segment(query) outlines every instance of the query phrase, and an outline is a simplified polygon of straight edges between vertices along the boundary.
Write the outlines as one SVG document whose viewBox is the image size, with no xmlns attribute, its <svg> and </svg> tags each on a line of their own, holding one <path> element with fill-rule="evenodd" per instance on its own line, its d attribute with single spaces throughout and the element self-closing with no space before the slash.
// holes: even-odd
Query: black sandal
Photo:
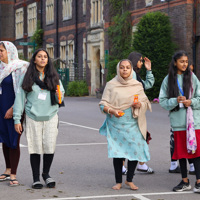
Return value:
<svg viewBox="0 0 200 200">
<path fill-rule="evenodd" d="M 5 178 L 0 178 L 0 182 L 3 181 L 10 180 L 10 175 L 8 174 L 1 174 L 0 176 L 5 176 Z"/>
<path fill-rule="evenodd" d="M 46 179 L 45 182 L 47 187 L 50 188 L 55 188 L 56 183 L 55 180 L 50 177 Z"/>
<path fill-rule="evenodd" d="M 43 188 L 43 184 L 39 181 L 37 181 L 33 183 L 32 186 L 33 189 L 42 189 Z"/>
<path fill-rule="evenodd" d="M 47 187 L 50 188 L 55 188 L 56 183 L 54 179 L 49 176 L 49 174 L 42 173 L 43 180 L 44 180 Z"/>
<path fill-rule="evenodd" d="M 19 183 L 17 179 L 10 179 L 10 183 L 9 186 L 12 187 L 19 186 L 20 184 Z M 14 181 L 18 182 L 18 183 L 13 183 Z M 11 185 L 11 183 L 12 183 L 12 184 Z"/>
</svg>

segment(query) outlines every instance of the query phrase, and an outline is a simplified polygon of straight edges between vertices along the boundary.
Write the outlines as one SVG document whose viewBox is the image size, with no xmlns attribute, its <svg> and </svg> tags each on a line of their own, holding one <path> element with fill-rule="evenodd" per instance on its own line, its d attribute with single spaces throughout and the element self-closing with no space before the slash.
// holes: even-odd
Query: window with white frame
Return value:
<svg viewBox="0 0 200 200">
<path fill-rule="evenodd" d="M 87 47 L 86 38 L 84 38 L 83 41 L 83 74 L 82 72 L 83 76 L 84 81 L 86 77 L 86 68 L 87 62 L 86 57 Z"/>
<path fill-rule="evenodd" d="M 73 81 L 75 76 L 74 65 L 74 43 L 73 41 L 69 41 L 68 44 L 68 60 L 69 74 L 70 81 Z"/>
<path fill-rule="evenodd" d="M 103 0 L 92 0 L 91 3 L 91 25 L 93 26 L 97 26 L 101 25 L 101 24 L 103 20 Z"/>
<path fill-rule="evenodd" d="M 135 32 L 137 31 L 137 24 L 135 24 L 132 28 L 132 41 L 133 41 Z M 132 43 L 134 42 L 131 42 L 131 47 L 132 45 Z"/>
<path fill-rule="evenodd" d="M 65 0 L 61 1 L 63 2 L 63 20 L 71 19 L 72 17 L 72 0 Z"/>
<path fill-rule="evenodd" d="M 15 29 L 16 27 L 15 31 L 16 39 L 23 38 L 24 26 L 24 16 L 23 18 L 24 13 L 23 8 L 20 8 L 16 10 L 15 17 L 16 21 L 15 22 Z"/>
<path fill-rule="evenodd" d="M 154 5 L 153 4 L 153 0 L 145 0 L 146 6 L 146 7 Z"/>
<path fill-rule="evenodd" d="M 54 57 L 54 49 L 53 44 L 47 44 L 46 47 L 46 49 L 49 55 L 49 57 L 53 59 Z"/>
<path fill-rule="evenodd" d="M 33 48 L 28 48 L 28 59 L 30 60 L 32 58 L 33 52 Z"/>
<path fill-rule="evenodd" d="M 28 17 L 28 36 L 32 36 L 36 30 L 37 26 L 37 4 L 35 3 L 31 3 L 33 4 L 28 5 L 27 9 Z"/>
<path fill-rule="evenodd" d="M 83 0 L 83 15 L 86 15 L 86 0 Z"/>
<path fill-rule="evenodd" d="M 66 42 L 64 41 L 60 43 L 60 59 L 64 62 L 60 62 L 60 68 L 65 68 L 66 64 L 65 65 L 66 59 Z"/>
<path fill-rule="evenodd" d="M 19 59 L 22 59 L 23 61 L 24 57 L 23 49 L 19 49 L 17 50 L 18 52 Z"/>
<path fill-rule="evenodd" d="M 54 21 L 54 0 L 46 0 L 46 24 L 52 24 Z"/>
</svg>

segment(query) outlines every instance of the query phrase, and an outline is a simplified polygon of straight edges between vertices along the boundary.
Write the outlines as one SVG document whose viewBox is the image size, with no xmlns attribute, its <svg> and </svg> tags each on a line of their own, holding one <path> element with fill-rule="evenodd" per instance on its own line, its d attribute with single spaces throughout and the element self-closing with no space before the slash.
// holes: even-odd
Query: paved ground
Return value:
<svg viewBox="0 0 200 200">
<path fill-rule="evenodd" d="M 151 160 L 147 164 L 155 170 L 155 174 L 151 175 L 144 174 L 137 172 L 134 178 L 134 183 L 139 187 L 139 191 L 132 191 L 125 186 L 119 191 L 115 191 L 110 188 L 115 184 L 112 160 L 107 158 L 107 151 L 106 138 L 98 133 L 98 130 L 105 118 L 98 108 L 99 99 L 92 97 L 86 97 L 74 98 L 66 97 L 65 100 L 66 107 L 60 109 L 59 116 L 60 120 L 59 133 L 55 156 L 51 171 L 51 176 L 57 181 L 57 185 L 55 189 L 50 189 L 44 188 L 41 190 L 35 190 L 31 189 L 32 179 L 25 135 L 22 136 L 21 143 L 21 157 L 18 172 L 18 176 L 21 186 L 13 188 L 8 187 L 8 182 L 0 182 L 0 200 L 38 200 L 42 199 L 49 200 L 64 200 L 85 199 L 100 200 L 98 199 L 109 200 L 134 200 L 138 199 L 143 200 L 195 200 L 200 198 L 200 194 L 195 194 L 191 191 L 182 193 L 176 193 L 172 192 L 172 188 L 180 182 L 181 178 L 180 174 L 169 174 L 168 171 L 170 162 L 169 149 L 169 124 L 168 113 L 161 108 L 158 104 L 152 104 L 153 112 L 147 112 L 148 128 L 153 138 L 150 142 Z M 0 165 L 1 173 L 3 173 L 5 166 L 2 153 L 2 149 L 0 149 L 1 160 Z M 195 177 L 190 175 L 189 176 L 192 185 L 194 187 Z"/>
</svg>

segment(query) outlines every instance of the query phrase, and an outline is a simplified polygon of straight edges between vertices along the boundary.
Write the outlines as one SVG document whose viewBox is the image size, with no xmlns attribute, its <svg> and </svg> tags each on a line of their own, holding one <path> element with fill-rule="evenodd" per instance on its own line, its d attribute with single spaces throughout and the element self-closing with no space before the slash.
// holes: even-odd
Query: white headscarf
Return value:
<svg viewBox="0 0 200 200">
<path fill-rule="evenodd" d="M 14 44 L 8 41 L 0 41 L 0 43 L 3 43 L 6 49 L 8 58 L 8 64 L 5 63 L 1 61 L 0 66 L 0 85 L 4 78 L 5 78 L 11 74 L 12 72 L 13 84 L 13 85 L 15 93 L 17 92 L 18 85 L 19 83 L 19 79 L 20 79 L 22 75 L 24 75 L 29 65 L 29 63 L 25 61 L 19 59 L 18 57 L 18 53 L 17 49 Z"/>
</svg>

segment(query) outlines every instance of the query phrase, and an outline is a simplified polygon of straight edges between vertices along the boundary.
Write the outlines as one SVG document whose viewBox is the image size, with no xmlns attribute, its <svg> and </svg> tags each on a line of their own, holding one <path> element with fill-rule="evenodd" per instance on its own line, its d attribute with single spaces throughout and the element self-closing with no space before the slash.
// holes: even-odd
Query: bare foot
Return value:
<svg viewBox="0 0 200 200">
<path fill-rule="evenodd" d="M 111 188 L 115 190 L 120 190 L 122 186 L 123 185 L 119 183 L 115 185 Z"/>
<path fill-rule="evenodd" d="M 130 189 L 134 190 L 138 190 L 139 189 L 136 185 L 135 186 L 133 182 L 127 182 L 126 180 L 125 184 L 130 187 Z"/>
</svg>

